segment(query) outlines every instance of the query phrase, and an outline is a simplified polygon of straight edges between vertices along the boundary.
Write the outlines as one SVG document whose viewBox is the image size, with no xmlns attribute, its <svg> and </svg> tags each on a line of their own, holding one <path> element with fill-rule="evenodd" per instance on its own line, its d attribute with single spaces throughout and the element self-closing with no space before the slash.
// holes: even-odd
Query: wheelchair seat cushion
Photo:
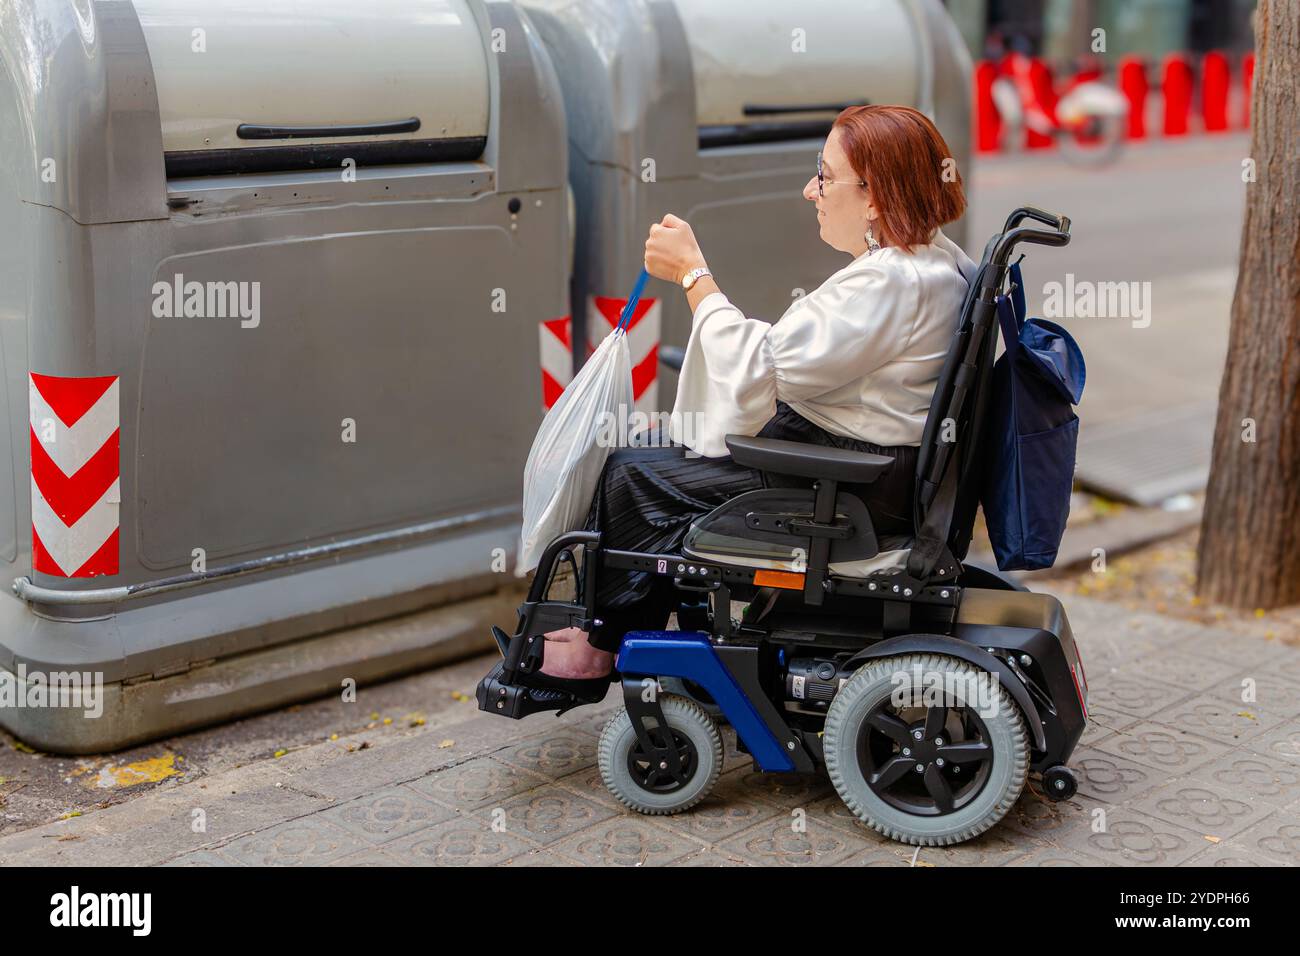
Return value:
<svg viewBox="0 0 1300 956">
<path fill-rule="evenodd" d="M 832 577 L 865 578 L 878 571 L 905 567 L 914 540 L 912 536 L 898 535 L 886 535 L 878 538 L 880 551 L 872 557 L 855 560 L 828 563 L 828 570 Z M 794 561 L 762 557 L 752 554 L 744 555 L 695 548 L 686 551 L 689 557 L 731 566 L 793 571 L 797 569 Z"/>
</svg>

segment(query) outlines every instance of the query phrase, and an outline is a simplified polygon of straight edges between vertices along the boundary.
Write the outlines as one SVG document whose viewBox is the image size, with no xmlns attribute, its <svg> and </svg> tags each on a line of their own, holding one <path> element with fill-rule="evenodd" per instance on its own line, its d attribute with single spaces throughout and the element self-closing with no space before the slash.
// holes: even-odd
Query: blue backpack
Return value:
<svg viewBox="0 0 1300 956">
<path fill-rule="evenodd" d="M 1006 351 L 994 365 L 987 425 L 988 456 L 981 496 L 988 532 L 999 569 L 1004 571 L 1048 568 L 1054 563 L 1068 517 L 1075 464 L 1079 420 L 1072 407 L 1081 399 L 1085 380 L 1085 365 L 1081 351 L 1069 333 L 1058 324 L 1039 318 L 1025 319 L 1025 300 L 1019 262 L 1010 266 L 1011 293 L 996 297 L 996 309 Z"/>
</svg>

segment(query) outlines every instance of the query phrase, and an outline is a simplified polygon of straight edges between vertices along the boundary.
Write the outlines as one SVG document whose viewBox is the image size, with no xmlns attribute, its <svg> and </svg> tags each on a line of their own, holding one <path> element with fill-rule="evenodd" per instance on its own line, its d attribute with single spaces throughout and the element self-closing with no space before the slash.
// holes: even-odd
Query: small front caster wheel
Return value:
<svg viewBox="0 0 1300 956">
<path fill-rule="evenodd" d="M 1069 799 L 1077 793 L 1078 785 L 1076 776 L 1070 768 L 1062 763 L 1046 769 L 1042 775 L 1044 793 L 1050 799 L 1057 802 Z"/>
<path fill-rule="evenodd" d="M 605 785 L 620 802 L 641 813 L 655 815 L 678 813 L 695 805 L 708 795 L 720 774 L 723 761 L 722 742 L 713 720 L 697 702 L 671 695 L 660 695 L 659 702 L 668 727 L 647 727 L 647 732 L 659 755 L 648 754 L 638 739 L 626 709 L 620 709 L 604 728 L 599 741 L 598 764 Z M 674 774 L 663 752 L 670 745 L 677 756 L 679 772 Z"/>
</svg>

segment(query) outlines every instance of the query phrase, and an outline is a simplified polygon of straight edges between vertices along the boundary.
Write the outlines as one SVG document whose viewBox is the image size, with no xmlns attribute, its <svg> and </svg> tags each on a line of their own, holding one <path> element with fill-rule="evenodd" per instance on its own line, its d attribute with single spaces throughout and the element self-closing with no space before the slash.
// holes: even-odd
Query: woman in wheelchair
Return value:
<svg viewBox="0 0 1300 956">
<path fill-rule="evenodd" d="M 596 755 L 602 780 L 621 804 L 644 814 L 680 813 L 705 800 L 723 770 L 722 721 L 736 730 L 736 746 L 763 772 L 810 772 L 821 766 L 853 815 L 892 840 L 942 846 L 968 840 L 995 825 L 1017 801 L 1034 771 L 1051 800 L 1068 799 L 1078 788 L 1067 762 L 1087 725 L 1087 680 L 1061 601 L 965 560 L 986 479 L 1003 491 L 1023 473 L 998 471 L 994 453 L 1021 439 L 1020 422 L 1007 419 L 1009 364 L 993 369 L 998 340 L 1023 331 L 1013 254 L 1021 243 L 1062 247 L 1070 241 L 1068 218 L 1026 206 L 1014 210 L 975 266 L 939 229 L 964 211 L 962 184 L 932 123 L 912 109 L 872 106 L 847 109 L 836 119 L 803 194 L 816 209 L 820 238 L 853 259 L 771 325 L 743 315 L 718 288 L 688 224 L 670 215 L 650 229 L 644 262 L 651 274 L 682 283 L 694 316 L 667 438 L 612 452 L 582 530 L 561 533 L 545 548 L 513 634 L 492 628 L 502 657 L 476 688 L 479 709 L 516 719 L 602 700 L 616 672 L 624 703 L 602 729 Z M 557 569 L 567 560 L 574 568 L 575 598 L 551 597 Z M 1007 526 L 1034 546 L 1063 524 Z M 732 598 L 749 603 L 738 621 L 731 616 Z M 680 629 L 665 629 L 675 609 Z"/>
<path fill-rule="evenodd" d="M 688 223 L 670 214 L 651 228 L 645 246 L 645 266 L 652 276 L 681 284 L 694 315 L 671 420 L 671 443 L 615 450 L 607 462 L 586 526 L 601 533 L 601 547 L 651 553 L 678 553 L 692 522 L 745 492 L 766 487 L 811 487 L 812 481 L 744 467 L 730 459 L 724 435 L 751 435 L 887 455 L 895 463 L 872 484 L 840 484 L 866 504 L 879 536 L 911 534 L 917 456 L 927 413 L 975 265 L 939 228 L 963 215 L 967 203 L 947 145 L 931 121 L 914 109 L 889 105 L 847 108 L 836 120 L 801 195 L 814 207 L 820 239 L 852 260 L 813 291 L 796 300 L 774 325 L 744 315 L 719 288 Z M 610 571 L 601 576 L 597 602 L 602 618 L 591 634 L 573 627 L 547 632 L 539 684 L 588 697 L 603 697 L 621 639 L 628 630 L 662 628 L 679 600 L 671 579 L 638 571 Z"/>
</svg>

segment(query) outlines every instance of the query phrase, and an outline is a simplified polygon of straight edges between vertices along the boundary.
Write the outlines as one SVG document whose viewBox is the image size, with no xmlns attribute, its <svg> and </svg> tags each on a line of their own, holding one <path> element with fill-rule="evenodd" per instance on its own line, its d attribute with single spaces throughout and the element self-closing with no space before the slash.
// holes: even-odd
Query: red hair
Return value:
<svg viewBox="0 0 1300 956">
<path fill-rule="evenodd" d="M 871 105 L 846 108 L 836 119 L 832 127 L 840 130 L 840 142 L 858 178 L 866 182 L 879 212 L 886 241 L 910 252 L 913 245 L 926 245 L 935 229 L 962 216 L 966 207 L 962 178 L 945 140 L 931 121 L 918 110 L 902 106 Z"/>
</svg>

